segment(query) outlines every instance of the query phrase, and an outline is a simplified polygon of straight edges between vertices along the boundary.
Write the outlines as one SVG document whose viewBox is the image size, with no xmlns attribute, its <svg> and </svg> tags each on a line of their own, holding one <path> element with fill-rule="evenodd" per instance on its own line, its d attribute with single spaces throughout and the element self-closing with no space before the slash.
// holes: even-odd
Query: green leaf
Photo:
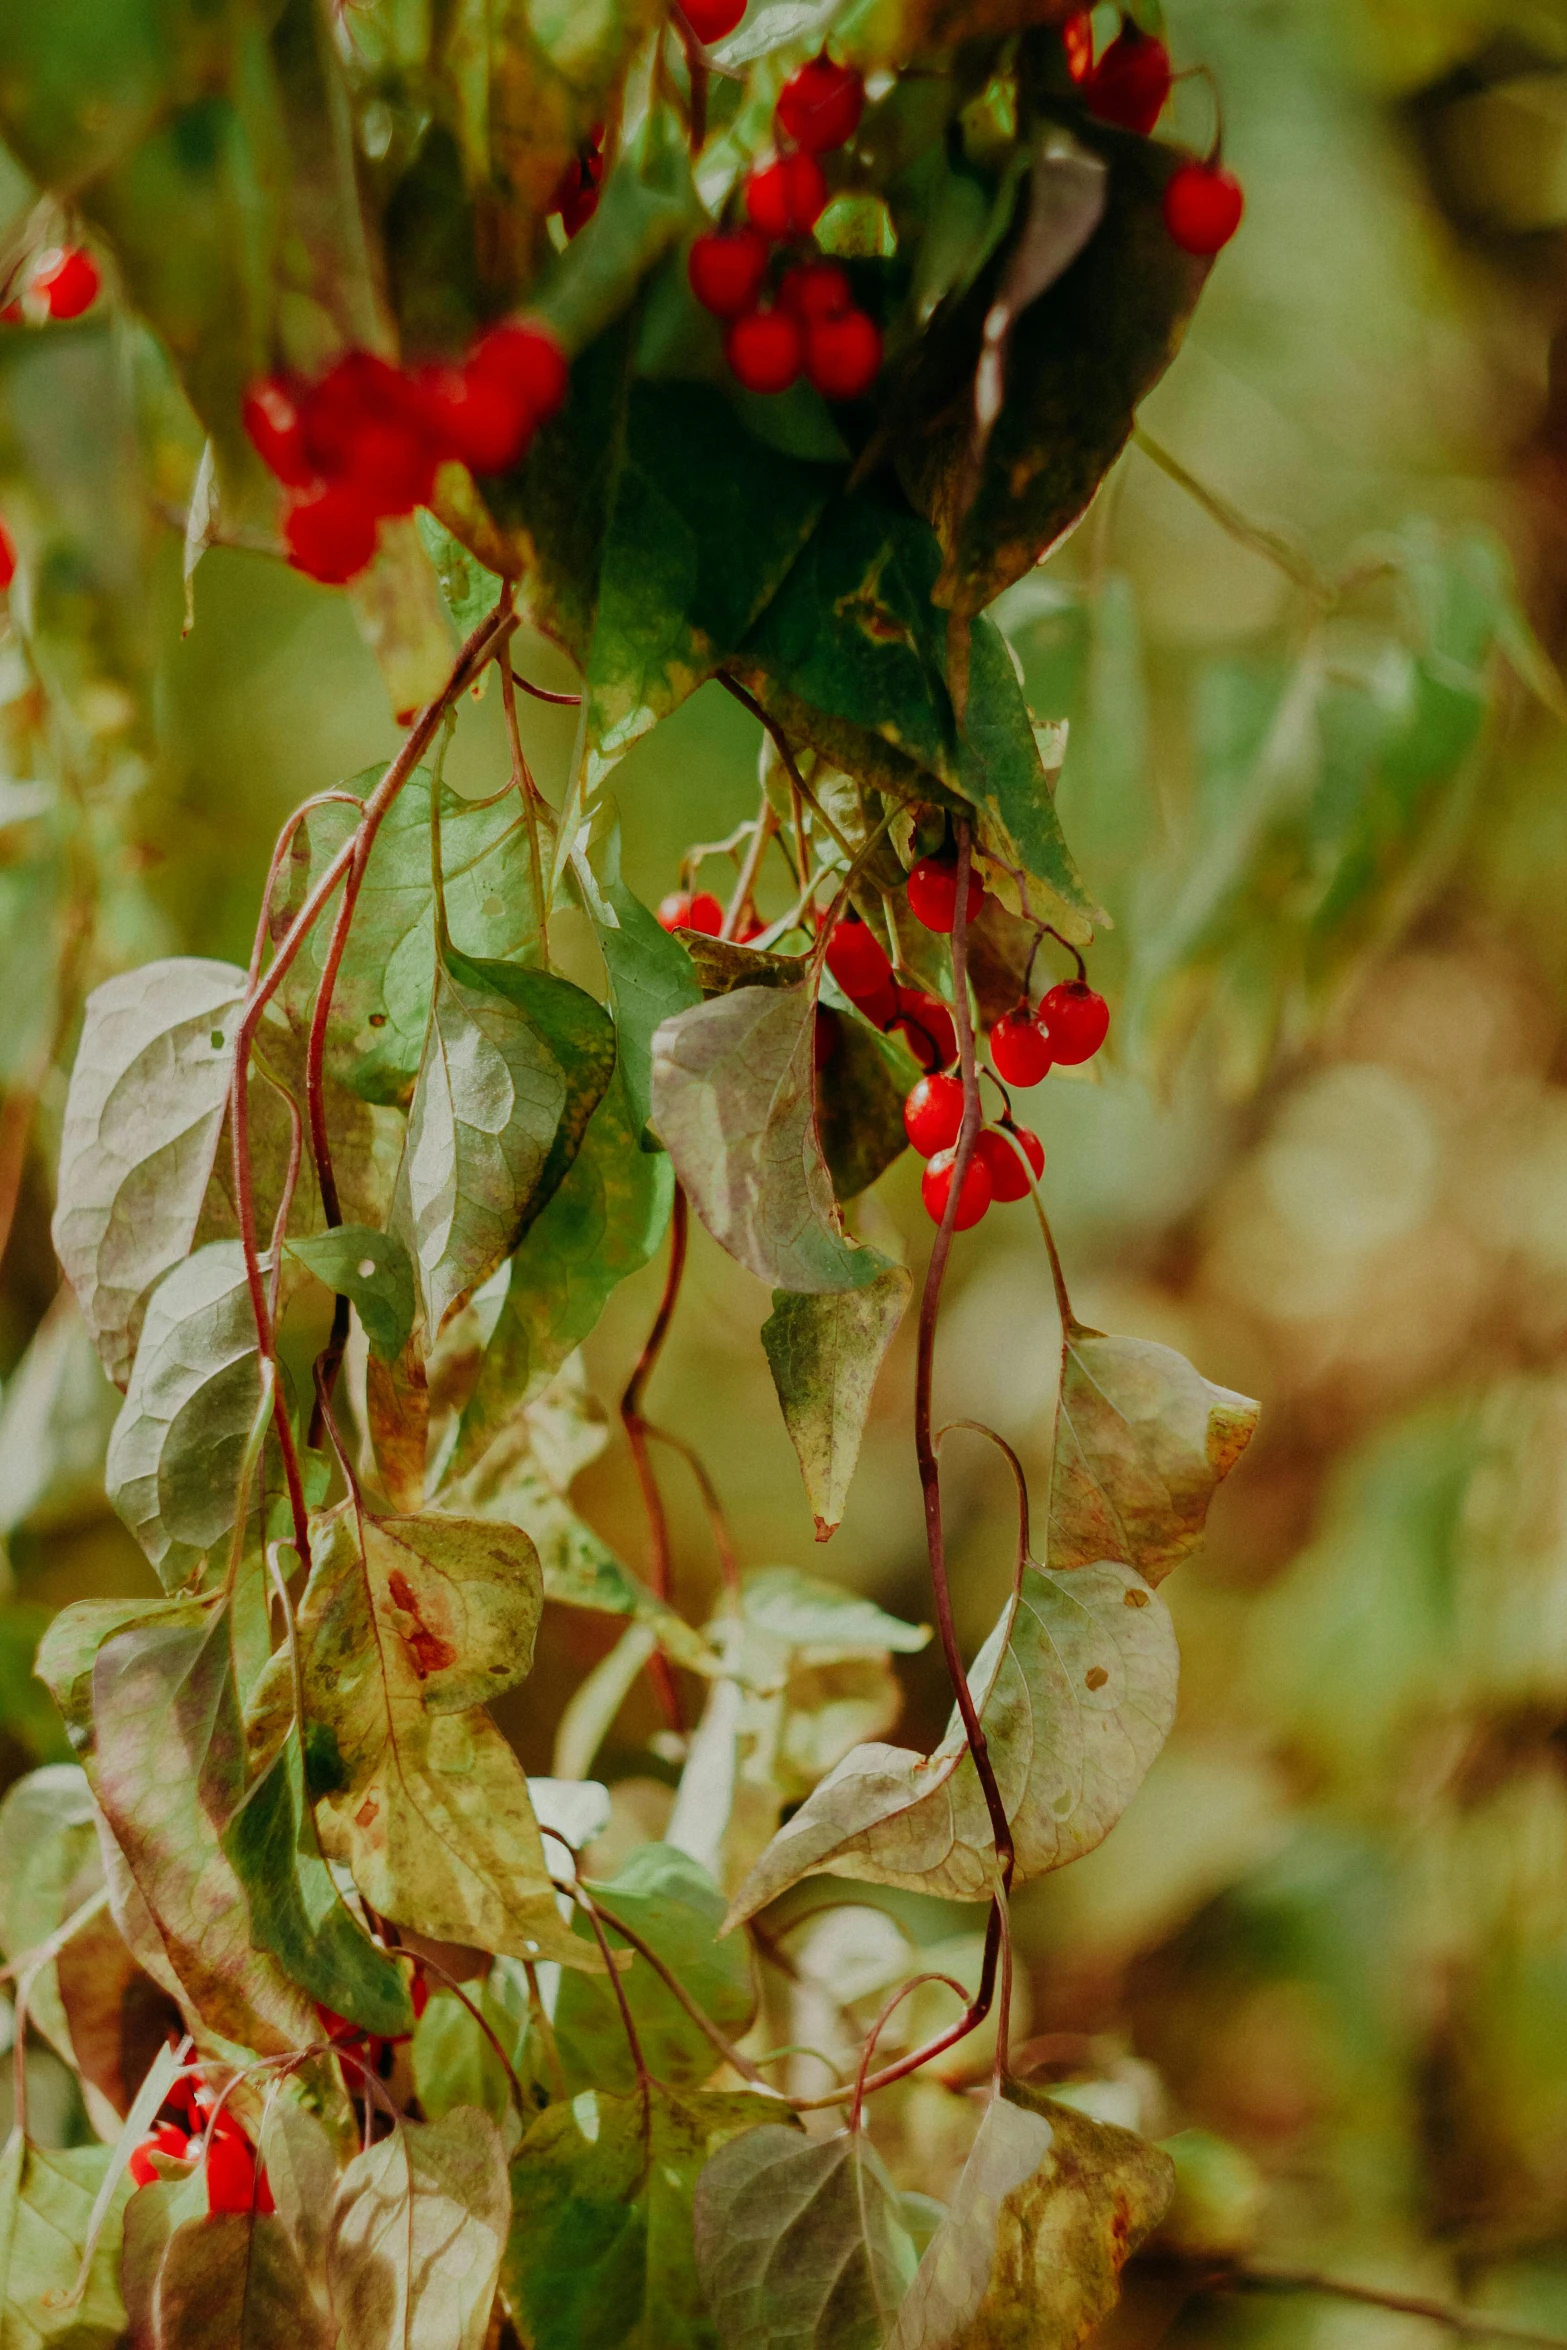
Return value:
<svg viewBox="0 0 1567 2350">
<path fill-rule="evenodd" d="M 406 1249 L 395 1237 L 358 1224 L 345 1224 L 308 1238 L 287 1242 L 287 1252 L 330 1288 L 353 1301 L 372 1351 L 382 1362 L 395 1362 L 412 1332 L 416 1310 L 413 1268 Z"/>
<path fill-rule="evenodd" d="M 35 1602 L 15 1601 L 0 1605 L 0 1717 L 31 1760 L 46 1766 L 69 1761 L 72 1750 L 68 1734 L 56 1709 L 34 1673 L 39 1645 L 52 1619 L 50 1608 Z"/>
<path fill-rule="evenodd" d="M 576 1966 L 588 1958 L 559 1919 L 524 1773 L 480 1701 L 515 1685 L 529 1671 L 541 1596 L 537 1555 L 522 1533 L 451 1517 L 364 1519 L 361 1529 L 347 1503 L 317 1526 L 314 1569 L 299 1609 L 298 1629 L 307 1708 L 306 1765 L 323 1851 L 346 1866 L 370 1907 L 421 1934 L 529 1959 L 552 1955 Z"/>
<path fill-rule="evenodd" d="M 432 1994 L 414 2033 L 412 2051 L 415 2084 L 422 2111 L 429 2120 L 440 2120 L 459 2106 L 476 2106 L 487 2112 L 512 2145 L 519 2125 L 513 2117 L 515 2102 L 510 2083 L 492 2045 L 468 2008 L 451 1992 L 438 1989 Z M 506 2001 L 507 1971 L 515 1962 L 499 1961 L 486 1981 L 468 1986 L 469 1995 L 480 2009 L 526 2087 L 533 2071 L 525 1977 L 516 2013 Z"/>
<path fill-rule="evenodd" d="M 243 1732 L 233 1673 L 228 1614 L 220 1607 L 205 1623 L 173 1620 L 163 1611 L 108 1638 L 98 1652 L 92 1679 L 95 1750 L 87 1769 L 95 1796 L 153 1923 L 168 1965 L 208 2028 L 263 2053 L 304 2045 L 315 2035 L 314 2009 L 271 1959 L 255 1952 L 246 1893 L 222 1847 L 220 1829 L 237 1805 L 243 1788 Z"/>
<path fill-rule="evenodd" d="M 392 2135 L 353 2158 L 339 2181 L 326 2256 L 332 2306 L 341 2323 L 344 2350 L 484 2350 L 510 2214 L 504 2151 L 490 2116 L 472 2107 L 459 2107 L 437 2123 L 402 2123 Z"/>
<path fill-rule="evenodd" d="M 1049 1562 L 1055 1568 L 1072 1569 L 1094 1561 L 1120 1560 L 1155 1586 L 1199 1545 L 1214 1492 L 1246 1449 L 1259 1418 L 1255 1402 L 1206 1381 L 1178 1352 L 1150 1341 L 1106 1336 L 1073 1322 L 1066 1333 L 1049 1501 Z"/>
<path fill-rule="evenodd" d="M 532 2350 L 718 2350 L 694 2260 L 691 2203 L 698 2176 L 717 2147 L 754 2125 L 779 2119 L 777 2102 L 757 2095 L 708 2092 L 677 2096 L 655 2084 L 646 2096 L 612 2097 L 588 2088 L 535 2121 L 512 2163 L 513 2217 L 503 2271 L 503 2291 Z"/>
<path fill-rule="evenodd" d="M 1115 2305 L 1123 2263 L 1163 2214 L 1172 2194 L 1173 2172 L 1168 2156 L 1131 2132 L 1092 2120 L 1022 2084 L 1012 2083 L 986 2109 L 947 2216 L 930 2243 L 888 2343 L 888 2350 L 1009 2350 L 1022 2339 L 1038 2350 L 1076 2350 Z"/>
<path fill-rule="evenodd" d="M 880 2350 L 917 2267 L 915 2248 L 904 2223 L 897 2191 L 864 2131 L 856 2129 L 824 2141 L 805 2140 L 797 2129 L 768 2124 L 732 2140 L 715 2155 L 698 2182 L 694 2212 L 697 2260 L 721 2342 L 748 2350 Z"/>
<path fill-rule="evenodd" d="M 978 811 L 980 842 L 987 852 L 1024 871 L 1053 899 L 1037 909 L 1042 916 L 1058 908 L 1097 924 L 1105 919 L 1088 895 L 1063 835 L 1023 692 L 1006 639 L 988 618 L 974 618 L 969 631 L 969 671 L 959 775 L 962 789 Z"/>
<path fill-rule="evenodd" d="M 5 1385 L 3 1410 L 0 1414 L 0 1537 L 25 1529 L 39 1533 L 60 1530 L 101 1517 L 104 1504 L 104 1454 L 120 1401 L 103 1370 L 70 1288 L 62 1284 Z M 9 1719 L 14 1707 L 7 1703 L 3 1709 Z"/>
<path fill-rule="evenodd" d="M 898 1038 L 879 1033 L 864 1020 L 836 1006 L 825 1014 L 832 1040 L 829 1056 L 816 1074 L 816 1111 L 820 1142 L 838 1200 L 847 1203 L 869 1189 L 908 1147 L 903 1114 L 905 1098 L 920 1074 L 919 1066 Z"/>
<path fill-rule="evenodd" d="M 16 2129 L 0 2155 L 0 2309 L 7 2349 L 40 2350 L 57 2343 L 64 2350 L 111 2350 L 121 2338 L 126 2316 L 118 2279 L 121 2230 L 132 2183 L 127 2176 L 117 2185 L 89 2267 L 85 2293 L 79 2301 L 69 2299 L 77 2282 L 96 2198 L 112 2157 L 109 2147 L 91 2146 L 56 2151 L 27 2145 Z"/>
<path fill-rule="evenodd" d="M 59 1192 L 53 1227 L 55 1246 L 107 1371 L 121 1387 L 129 1376 L 143 1301 L 154 1281 L 185 1257 L 194 1239 L 223 1125 L 233 1068 L 233 1045 L 247 978 L 235 965 L 192 958 L 175 958 L 145 965 L 107 981 L 90 995 L 67 1097 L 61 1140 Z"/>
<path fill-rule="evenodd" d="M 213 1241 L 167 1274 L 149 1301 L 125 1399 L 107 1449 L 106 1480 L 110 1500 L 170 1590 L 189 1582 L 213 1549 L 225 1543 L 235 1525 L 242 1463 L 261 1396 L 260 1356 L 253 1307 L 239 1243 Z"/>
<path fill-rule="evenodd" d="M 755 2012 L 756 1997 L 745 1938 L 717 1939 L 726 1909 L 723 1895 L 704 1868 L 673 1845 L 654 1843 L 636 1849 L 610 1882 L 589 1884 L 589 1892 L 601 1903 L 611 1947 L 627 1947 L 610 1921 L 622 1918 L 656 1953 L 706 2015 L 730 2040 L 741 2037 Z M 615 1993 L 601 1978 L 564 1977 L 555 2009 L 555 2029 L 570 2094 L 586 2086 L 625 2095 L 635 2088 L 635 2076 Z M 713 2044 L 642 1956 L 637 1955 L 620 1981 L 650 2074 L 671 2087 L 696 2086 L 710 2077 L 722 2061 Z M 579 1917 L 575 1931 L 586 1937 L 592 1933 L 587 1919 Z"/>
<path fill-rule="evenodd" d="M 422 542 L 434 565 L 441 592 L 460 638 L 465 640 L 497 606 L 503 583 L 430 512 L 421 507 L 415 517 Z"/>
<path fill-rule="evenodd" d="M 611 0 L 588 15 L 569 7 L 545 9 L 509 0 L 499 9 L 465 0 L 445 29 L 441 58 L 451 90 L 469 175 L 481 189 L 493 178 L 513 197 L 525 222 L 530 214 L 540 221 L 563 170 L 597 124 L 602 123 L 634 45 L 656 20 L 648 0 Z"/>
<path fill-rule="evenodd" d="M 788 1567 L 753 1570 L 743 1579 L 742 1606 L 745 1619 L 759 1633 L 793 1648 L 837 1652 L 918 1654 L 929 1642 L 930 1630 L 894 1617 L 857 1592 Z"/>
<path fill-rule="evenodd" d="M 813 1102 L 814 988 L 744 986 L 666 1021 L 654 1037 L 653 1104 L 655 1123 L 693 1205 L 715 1240 L 772 1287 L 817 1293 L 865 1287 L 886 1269 L 886 1259 L 846 1238 L 816 1131 Z"/>
<path fill-rule="evenodd" d="M 864 1287 L 842 1293 L 809 1295 L 775 1290 L 772 1314 L 760 1333 L 789 1432 L 800 1462 L 819 1541 L 828 1539 L 841 1521 L 868 1416 L 876 1379 L 912 1295 L 912 1276 L 904 1266 L 889 1265 Z"/>
<path fill-rule="evenodd" d="M 644 279 L 673 244 L 704 218 L 693 180 L 685 127 L 675 106 L 655 95 L 604 181 L 593 218 L 548 265 L 531 296 L 534 309 L 571 354 L 582 351 L 627 311 Z"/>
<path fill-rule="evenodd" d="M 334 991 L 326 1043 L 327 1068 L 367 1102 L 406 1105 L 423 1057 L 437 966 L 429 833 L 430 777 L 422 769 L 409 779 L 382 823 L 371 853 Z M 526 824 L 520 802 L 512 794 L 487 805 L 465 802 L 447 788 L 442 799 L 441 828 L 447 915 L 455 946 L 464 955 L 517 962 L 537 954 L 537 929 Z M 311 811 L 294 835 L 287 875 L 275 894 L 271 933 L 276 943 L 357 823 L 356 811 L 336 801 Z M 329 911 L 302 947 L 278 991 L 297 1035 L 305 1036 L 333 928 Z M 356 778 L 348 788 L 366 794 L 381 780 L 377 767 Z"/>
<path fill-rule="evenodd" d="M 619 1060 L 631 1115 L 640 1134 L 651 1113 L 651 1054 L 653 1034 L 662 1022 L 700 1002 L 701 990 L 685 947 L 669 934 L 627 886 L 621 876 L 619 818 L 612 798 L 601 799 L 590 826 L 585 852 L 575 853 L 572 865 L 605 962 L 616 1029 Z"/>
<path fill-rule="evenodd" d="M 223 1848 L 249 1898 L 254 1947 L 270 1953 L 313 2000 L 372 2032 L 389 2037 L 411 2032 L 414 2020 L 406 1979 L 394 1961 L 378 1950 L 352 1918 L 321 1854 L 305 1787 L 298 1726 L 291 1724 L 281 1746 L 254 1783 L 223 1832 Z"/>
<path fill-rule="evenodd" d="M 92 1800 L 85 1774 L 73 1764 L 52 1764 L 15 1781 L 0 1804 L 0 1952 L 13 1963 L 46 1941 L 91 1892 L 100 1874 Z M 28 2002 L 31 2020 L 68 2063 L 74 2060 L 68 2022 L 57 1987 L 57 1969 L 52 1963 L 34 1976 Z"/>
<path fill-rule="evenodd" d="M 333 2350 L 341 2335 L 301 2262 L 284 2222 L 276 2216 L 228 2211 L 183 2220 L 171 2233 L 158 2266 L 152 2299 L 157 2341 L 180 2344 L 182 2350 L 286 2350 Z"/>
</svg>

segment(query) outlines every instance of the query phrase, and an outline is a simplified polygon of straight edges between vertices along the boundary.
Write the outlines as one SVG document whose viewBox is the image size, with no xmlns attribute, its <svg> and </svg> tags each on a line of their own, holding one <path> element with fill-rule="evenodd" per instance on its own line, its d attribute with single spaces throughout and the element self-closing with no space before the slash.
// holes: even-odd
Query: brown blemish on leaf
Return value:
<svg viewBox="0 0 1567 2350">
<path fill-rule="evenodd" d="M 1104 1686 L 1110 1677 L 1104 1667 L 1094 1666 L 1085 1674 L 1085 1686 L 1093 1692 Z"/>
<path fill-rule="evenodd" d="M 388 1590 L 395 1607 L 414 1618 L 415 1630 L 402 1634 L 416 1673 L 421 1681 L 456 1662 L 458 1653 L 454 1646 L 430 1630 L 423 1620 L 416 1596 L 402 1570 L 395 1570 L 389 1578 Z"/>
<path fill-rule="evenodd" d="M 378 1808 L 377 1798 L 370 1795 L 355 1814 L 355 1823 L 360 1829 L 368 1831 L 375 1819 Z"/>
<path fill-rule="evenodd" d="M 1134 1587 L 1127 1590 L 1123 1598 L 1123 1604 L 1129 1607 L 1140 1608 L 1147 1605 L 1150 1596 L 1148 1592 Z"/>
</svg>

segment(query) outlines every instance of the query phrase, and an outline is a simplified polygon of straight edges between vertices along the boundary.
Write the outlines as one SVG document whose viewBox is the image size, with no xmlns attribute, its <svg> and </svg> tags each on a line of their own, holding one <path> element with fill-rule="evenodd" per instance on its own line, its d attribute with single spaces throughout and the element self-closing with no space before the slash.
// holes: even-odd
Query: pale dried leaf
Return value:
<svg viewBox="0 0 1567 2350">
<path fill-rule="evenodd" d="M 789 1433 L 799 1459 L 819 1542 L 828 1539 L 842 1520 L 878 1374 L 912 1295 L 912 1276 L 904 1266 L 890 1265 L 860 1288 L 814 1296 L 775 1290 L 773 1313 L 760 1332 Z"/>
<path fill-rule="evenodd" d="M 504 2149 L 494 2122 L 478 2108 L 464 2105 L 433 2124 L 403 2123 L 393 2134 L 355 2158 L 340 2180 L 331 2222 L 327 2266 L 340 2350 L 483 2350 L 511 2211 Z"/>
</svg>

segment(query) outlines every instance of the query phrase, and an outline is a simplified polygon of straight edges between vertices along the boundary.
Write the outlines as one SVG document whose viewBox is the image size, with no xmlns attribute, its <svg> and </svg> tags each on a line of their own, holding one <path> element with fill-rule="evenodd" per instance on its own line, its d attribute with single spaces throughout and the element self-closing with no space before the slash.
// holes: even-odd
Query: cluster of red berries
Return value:
<svg viewBox="0 0 1567 2350">
<path fill-rule="evenodd" d="M 845 145 L 858 127 L 864 104 L 864 85 L 859 73 L 822 55 L 798 69 L 780 93 L 775 114 L 779 153 L 748 176 L 744 189 L 745 224 L 704 234 L 692 244 L 687 267 L 696 300 L 726 324 L 725 351 L 730 368 L 745 389 L 773 395 L 788 389 L 802 374 L 827 400 L 844 401 L 862 398 L 875 382 L 882 362 L 882 337 L 876 322 L 857 306 L 845 271 L 820 259 L 797 260 L 787 267 L 770 298 L 763 298 L 775 251 L 809 238 L 827 202 L 828 186 L 819 156 Z"/>
<path fill-rule="evenodd" d="M 160 2121 L 129 2157 L 129 2173 L 138 2188 L 157 2183 L 161 2175 L 151 2159 L 155 2153 L 175 2161 L 195 2160 L 206 2146 L 204 2166 L 209 2213 L 273 2213 L 275 2204 L 265 2170 L 247 2133 L 227 2107 L 214 2113 L 218 2101 L 211 2089 L 188 2080 L 178 2081 L 163 2110 L 174 2117 Z"/>
<path fill-rule="evenodd" d="M 1098 119 L 1145 137 L 1153 131 L 1170 93 L 1173 75 L 1164 42 L 1128 22 L 1096 61 L 1090 11 L 1081 11 L 1067 20 L 1062 33 L 1068 68 L 1088 110 Z M 1218 252 L 1236 234 L 1245 204 L 1239 182 L 1216 162 L 1180 164 L 1165 188 L 1162 209 L 1167 232 L 1179 249 L 1204 258 Z"/>
<path fill-rule="evenodd" d="M 951 1011 L 939 997 L 897 978 L 884 948 L 871 929 L 851 909 L 836 922 L 826 945 L 825 963 L 840 988 L 865 1018 L 885 1033 L 901 1035 L 921 1067 L 929 1073 L 950 1068 L 958 1056 L 957 1034 Z M 817 1062 L 820 1067 L 830 1057 L 837 1032 L 832 1014 L 821 1015 L 817 1035 Z"/>
<path fill-rule="evenodd" d="M 91 309 L 101 289 L 101 274 L 91 254 L 79 247 L 49 247 L 35 255 L 21 288 L 0 310 L 0 322 L 19 325 L 25 321 L 72 320 Z"/>
<path fill-rule="evenodd" d="M 351 2094 L 361 2086 L 362 2069 L 380 2078 L 386 2077 L 390 2052 L 410 2039 L 411 2033 L 380 2037 L 317 2002 L 317 2014 L 335 2049 L 339 2051 L 339 2065 Z M 410 1999 L 416 2024 L 428 2006 L 429 1989 L 421 1967 L 417 1962 L 409 1984 Z M 341 2060 L 345 2054 L 355 2060 L 344 2066 Z"/>
<path fill-rule="evenodd" d="M 985 1126 L 977 1136 L 959 1194 L 954 1229 L 968 1229 L 981 1220 L 992 1204 L 1005 1204 L 1028 1196 L 1031 1175 L 1036 1181 L 1043 1173 L 1046 1152 L 1036 1133 L 1015 1124 L 1009 1111 L 998 1124 Z M 911 1090 L 904 1105 L 904 1125 L 913 1148 L 928 1161 L 922 1183 L 922 1200 L 933 1221 L 940 1222 L 946 1211 L 955 1172 L 958 1140 L 964 1112 L 964 1089 L 959 1076 L 933 1072 L 921 1078 Z"/>
<path fill-rule="evenodd" d="M 341 585 L 362 570 L 374 556 L 380 521 L 428 502 L 440 462 L 456 458 L 480 475 L 503 472 L 519 461 L 537 429 L 558 411 L 566 395 L 569 367 L 557 341 L 538 324 L 496 326 L 483 337 L 460 366 L 433 366 L 410 373 L 366 351 L 349 351 L 312 385 L 293 378 L 272 377 L 255 384 L 244 402 L 244 425 L 263 462 L 293 494 L 284 523 L 285 543 L 294 566 L 316 580 Z"/>
</svg>

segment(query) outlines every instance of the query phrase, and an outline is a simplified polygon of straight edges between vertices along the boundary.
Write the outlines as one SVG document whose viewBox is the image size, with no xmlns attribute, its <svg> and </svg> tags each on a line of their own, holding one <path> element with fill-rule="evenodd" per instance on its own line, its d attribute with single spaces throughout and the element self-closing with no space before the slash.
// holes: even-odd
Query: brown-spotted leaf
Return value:
<svg viewBox="0 0 1567 2350">
<path fill-rule="evenodd" d="M 1257 1424 L 1258 1404 L 1206 1380 L 1178 1352 L 1152 1341 L 1099 1334 L 1073 1322 L 1066 1333 L 1049 1501 L 1048 1562 L 1056 1569 L 1074 1569 L 1093 1561 L 1120 1560 L 1155 1586 L 1200 1543 L 1213 1494 L 1244 1452 Z"/>
<path fill-rule="evenodd" d="M 169 2236 L 151 2288 L 151 2342 L 180 2350 L 333 2350 L 340 2337 L 319 2286 L 308 2276 L 281 2217 L 229 2211 L 184 2219 Z"/>
<path fill-rule="evenodd" d="M 1017 2350 L 1075 2350 L 1115 2306 L 1124 2261 L 1162 2217 L 1173 2190 L 1174 2168 L 1165 2153 L 1129 2131 L 1100 2123 L 1015 2082 L 986 2109 L 947 2216 L 931 2238 L 886 2350 Z"/>
<path fill-rule="evenodd" d="M 435 2123 L 405 2123 L 392 2135 L 358 2155 L 341 2177 L 333 2209 L 326 2261 L 340 2350 L 481 2350 L 487 2338 L 511 2209 L 504 2149 L 494 2122 L 479 2108 L 461 2105 Z"/>
<path fill-rule="evenodd" d="M 542 1592 L 536 1552 L 520 1529 L 434 1516 L 359 1521 L 347 1503 L 319 1525 L 314 1568 L 299 1611 L 309 1779 L 323 1852 L 347 1867 L 373 1909 L 426 1936 L 532 1960 L 549 1954 L 576 1966 L 593 1962 L 559 1919 L 540 1834 L 518 1759 L 478 1700 L 513 1686 L 529 1669 Z"/>
<path fill-rule="evenodd" d="M 818 1295 L 775 1291 L 773 1312 L 760 1333 L 787 1426 L 800 1463 L 819 1542 L 828 1539 L 841 1521 L 858 1456 L 876 1380 L 912 1294 L 912 1277 L 906 1267 L 890 1263 L 870 1282 L 858 1289 Z"/>
</svg>

